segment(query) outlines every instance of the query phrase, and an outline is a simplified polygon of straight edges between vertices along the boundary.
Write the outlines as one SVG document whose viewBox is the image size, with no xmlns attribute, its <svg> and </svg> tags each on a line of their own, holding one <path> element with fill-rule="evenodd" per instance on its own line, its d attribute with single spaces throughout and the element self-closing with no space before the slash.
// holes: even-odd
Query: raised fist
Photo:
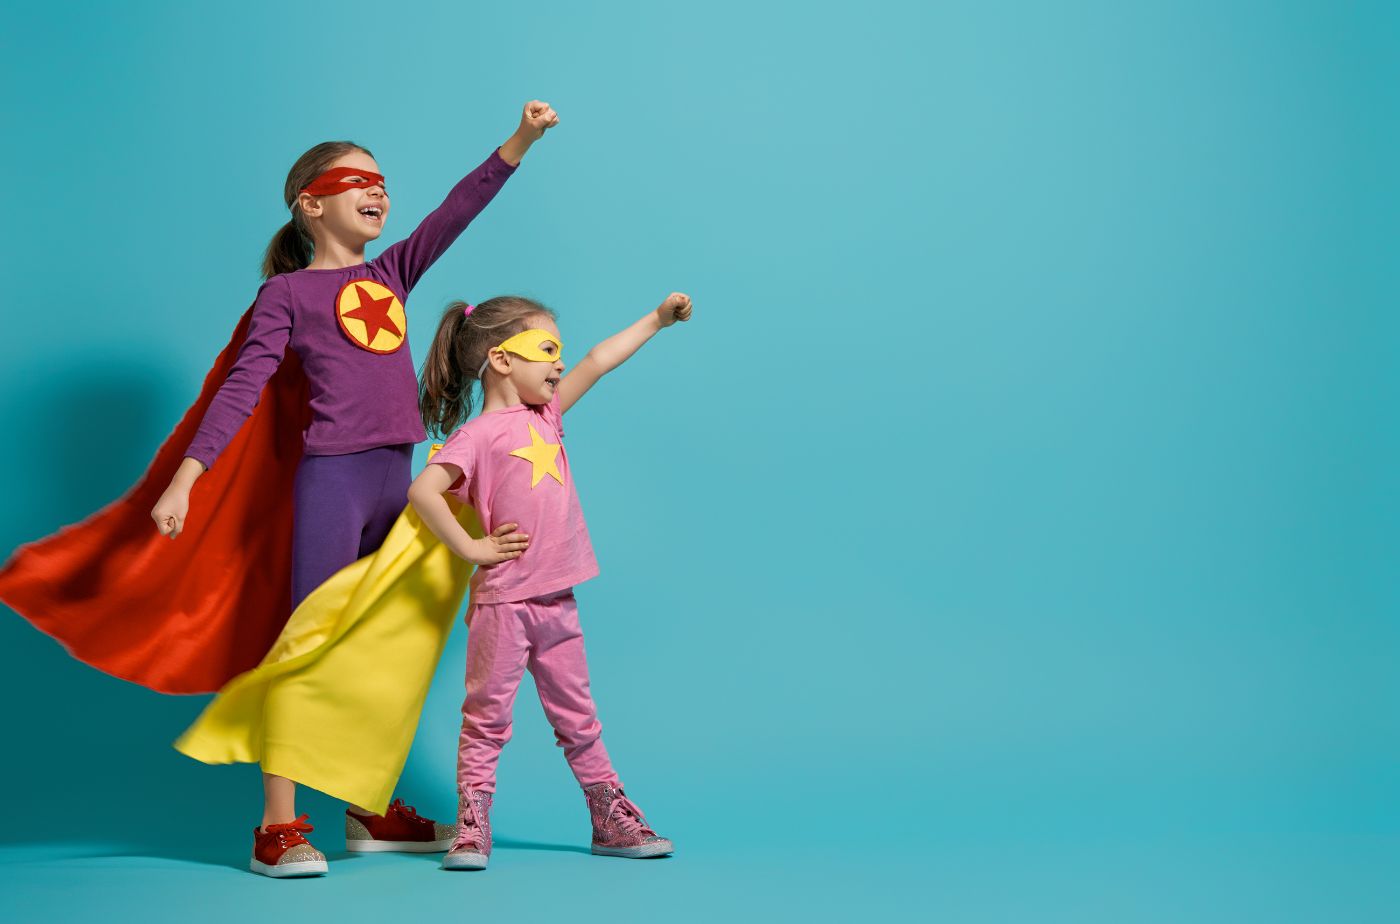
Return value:
<svg viewBox="0 0 1400 924">
<path fill-rule="evenodd" d="M 676 321 L 688 321 L 692 313 L 692 303 L 690 297 L 683 293 L 671 293 L 657 309 L 658 317 L 663 328 L 671 325 Z"/>
<path fill-rule="evenodd" d="M 558 115 L 548 103 L 536 100 L 532 100 L 525 105 L 521 119 L 520 128 L 521 133 L 528 135 L 532 140 L 537 140 L 542 137 L 546 130 L 557 125 L 559 121 Z"/>
</svg>

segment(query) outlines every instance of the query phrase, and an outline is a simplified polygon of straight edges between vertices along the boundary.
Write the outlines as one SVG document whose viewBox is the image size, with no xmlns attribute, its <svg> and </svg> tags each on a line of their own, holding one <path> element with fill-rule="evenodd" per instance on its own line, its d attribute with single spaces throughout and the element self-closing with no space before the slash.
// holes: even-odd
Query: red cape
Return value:
<svg viewBox="0 0 1400 924">
<path fill-rule="evenodd" d="M 246 336 L 252 309 L 246 312 L 206 378 L 200 396 L 162 446 L 144 476 L 127 494 L 82 522 L 17 550 L 0 572 L 0 600 L 63 644 L 73 656 L 109 674 L 167 693 L 206 693 L 259 663 L 288 619 L 290 603 L 293 479 L 303 451 L 303 434 L 310 416 L 305 378 L 298 357 L 290 350 L 261 394 L 257 407 L 213 466 L 194 486 L 187 525 L 176 541 L 160 536 L 150 514 L 182 460 L 211 401 L 231 369 Z"/>
</svg>

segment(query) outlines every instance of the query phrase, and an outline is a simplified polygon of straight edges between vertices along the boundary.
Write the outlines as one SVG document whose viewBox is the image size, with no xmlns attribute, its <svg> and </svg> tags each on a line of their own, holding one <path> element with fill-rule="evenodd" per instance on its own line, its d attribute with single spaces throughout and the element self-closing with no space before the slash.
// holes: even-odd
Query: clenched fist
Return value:
<svg viewBox="0 0 1400 924">
<path fill-rule="evenodd" d="M 531 141 L 537 140 L 543 136 L 546 131 L 559 123 L 558 115 L 548 103 L 536 100 L 532 100 L 525 105 L 518 132 L 529 137 Z"/>
<path fill-rule="evenodd" d="M 692 312 L 692 303 L 690 297 L 683 293 L 671 293 L 657 309 L 657 315 L 662 329 L 678 321 L 684 322 L 690 319 Z"/>
</svg>

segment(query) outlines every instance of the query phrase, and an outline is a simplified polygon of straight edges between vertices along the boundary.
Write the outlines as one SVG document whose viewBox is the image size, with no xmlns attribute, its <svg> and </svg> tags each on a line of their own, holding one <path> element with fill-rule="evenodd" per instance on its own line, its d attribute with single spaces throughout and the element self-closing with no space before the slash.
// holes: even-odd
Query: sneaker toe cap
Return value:
<svg viewBox="0 0 1400 924">
<path fill-rule="evenodd" d="M 309 844 L 298 844 L 285 851 L 277 861 L 278 866 L 290 863 L 314 861 L 325 861 L 325 856 Z"/>
</svg>

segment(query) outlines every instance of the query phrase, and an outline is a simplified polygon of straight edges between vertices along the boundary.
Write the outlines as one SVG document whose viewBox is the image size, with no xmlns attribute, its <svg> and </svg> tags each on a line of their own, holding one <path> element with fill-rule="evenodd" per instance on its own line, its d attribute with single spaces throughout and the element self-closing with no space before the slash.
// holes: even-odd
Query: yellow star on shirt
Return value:
<svg viewBox="0 0 1400 924">
<path fill-rule="evenodd" d="M 547 473 L 562 485 L 564 480 L 556 465 L 556 458 L 561 448 L 560 444 L 547 444 L 533 426 L 528 424 L 532 442 L 530 446 L 524 447 L 511 451 L 510 455 L 530 461 L 533 466 L 531 488 L 535 487 Z"/>
</svg>

